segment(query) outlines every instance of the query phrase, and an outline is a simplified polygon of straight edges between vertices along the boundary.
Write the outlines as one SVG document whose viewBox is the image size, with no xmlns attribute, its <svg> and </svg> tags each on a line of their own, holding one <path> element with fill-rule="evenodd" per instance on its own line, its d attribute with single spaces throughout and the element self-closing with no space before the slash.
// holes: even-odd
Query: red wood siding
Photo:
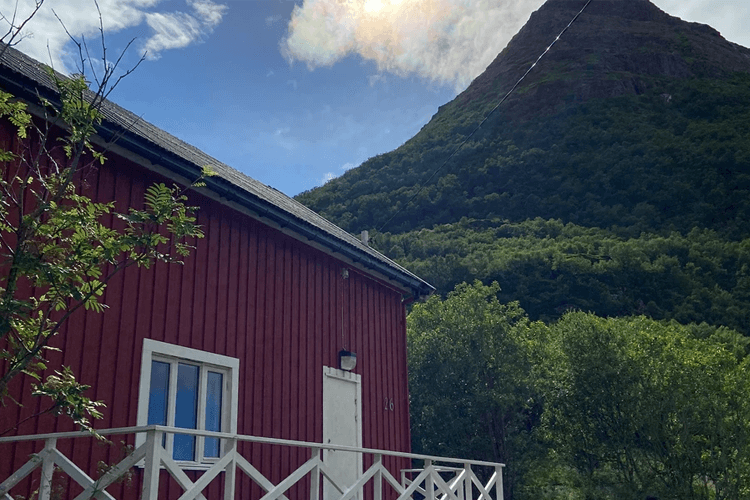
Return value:
<svg viewBox="0 0 750 500">
<path fill-rule="evenodd" d="M 338 351 L 344 347 L 357 353 L 356 373 L 362 376 L 363 446 L 409 452 L 409 439 L 404 308 L 400 292 L 326 254 L 211 199 L 193 194 L 189 203 L 201 206 L 198 217 L 205 234 L 183 266 L 158 264 L 149 269 L 130 268 L 110 282 L 104 298 L 109 307 L 103 314 L 83 313 L 72 316 L 64 332 L 53 340 L 64 352 L 49 352 L 50 366 L 69 365 L 83 383 L 93 385 L 89 396 L 107 402 L 104 419 L 96 423 L 99 428 L 134 426 L 136 422 L 141 353 L 144 337 L 234 357 L 240 359 L 238 433 L 318 442 L 322 440 L 322 381 L 324 365 L 338 367 Z M 141 204 L 146 186 L 161 179 L 126 159 L 110 154 L 106 165 L 86 178 L 88 194 L 100 200 L 116 199 L 119 211 Z M 275 483 L 307 459 L 308 451 L 244 444 L 240 446 L 242 453 Z M 18 381 L 11 390 L 23 405 L 22 409 L 12 404 L 0 410 L 0 431 L 41 409 L 41 400 L 30 396 L 29 381 Z M 94 472 L 98 460 L 116 460 L 116 449 L 81 439 L 72 448 L 62 448 L 79 464 Z M 0 461 L 0 473 L 4 477 L 41 447 L 41 443 L 5 446 Z M 45 416 L 22 423 L 17 434 L 72 430 L 66 419 Z M 387 464 L 395 476 L 409 461 L 391 459 Z M 179 488 L 173 483 L 163 490 L 163 498 L 177 498 Z M 239 492 L 250 489 L 250 479 L 239 473 Z M 138 483 L 127 489 L 125 498 L 137 498 Z M 207 498 L 217 498 L 222 485 L 214 484 Z M 261 489 L 252 486 L 252 497 L 258 497 Z M 348 279 L 342 276 L 343 268 L 349 269 Z"/>
</svg>

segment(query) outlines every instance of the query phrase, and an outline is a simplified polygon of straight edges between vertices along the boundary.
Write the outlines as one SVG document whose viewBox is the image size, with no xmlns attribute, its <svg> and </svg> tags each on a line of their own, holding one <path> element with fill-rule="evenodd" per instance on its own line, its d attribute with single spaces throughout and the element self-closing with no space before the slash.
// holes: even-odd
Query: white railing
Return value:
<svg viewBox="0 0 750 500">
<path fill-rule="evenodd" d="M 503 500 L 502 483 L 503 464 L 334 445 L 183 429 L 152 425 L 145 427 L 135 427 L 101 430 L 100 434 L 107 437 L 144 432 L 146 440 L 121 461 L 110 468 L 99 479 L 93 479 L 56 448 L 58 440 L 92 438 L 91 434 L 84 432 L 69 432 L 0 438 L 0 455 L 4 444 L 25 441 L 44 441 L 44 448 L 0 484 L 0 500 L 12 500 L 10 490 L 28 476 L 40 469 L 38 500 L 50 500 L 52 474 L 57 468 L 84 489 L 74 500 L 116 500 L 105 490 L 134 467 L 143 468 L 143 480 L 140 498 L 144 500 L 156 500 L 159 491 L 160 469 L 165 469 L 183 491 L 180 500 L 206 499 L 203 495 L 205 488 L 223 472 L 224 476 L 224 500 L 234 500 L 238 472 L 248 475 L 265 493 L 260 500 L 289 500 L 285 495 L 290 488 L 305 478 L 309 478 L 309 500 L 321 500 L 323 481 L 329 484 L 327 496 L 333 491 L 337 500 L 363 499 L 366 485 L 371 484 L 372 499 L 395 498 L 399 500 L 422 498 L 429 500 Z M 223 439 L 222 457 L 207 467 L 194 482 L 162 446 L 162 435 L 175 433 Z M 309 449 L 310 458 L 277 484 L 273 483 L 236 450 L 238 442 L 247 442 Z M 372 464 L 350 485 L 339 484 L 333 479 L 335 475 L 321 458 L 323 450 L 352 452 L 372 456 Z M 385 455 L 423 461 L 424 468 L 402 470 L 400 483 L 382 463 Z M 479 466 L 492 470 L 489 481 L 482 483 L 472 468 Z"/>
</svg>

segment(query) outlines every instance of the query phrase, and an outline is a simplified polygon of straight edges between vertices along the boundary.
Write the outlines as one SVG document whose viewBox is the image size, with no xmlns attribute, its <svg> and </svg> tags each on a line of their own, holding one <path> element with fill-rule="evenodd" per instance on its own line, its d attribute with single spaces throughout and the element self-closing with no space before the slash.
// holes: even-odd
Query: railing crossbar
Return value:
<svg viewBox="0 0 750 500">
<path fill-rule="evenodd" d="M 39 498 L 46 500 L 50 495 L 50 485 L 54 466 L 58 467 L 83 488 L 92 487 L 96 482 L 65 456 L 48 443 L 43 450 L 0 485 L 0 491 L 4 496 L 14 486 L 37 468 L 42 467 L 42 476 L 39 489 Z M 115 500 L 107 493 L 96 489 L 90 497 L 98 499 Z"/>
<path fill-rule="evenodd" d="M 463 483 L 464 476 L 465 472 L 464 469 L 457 469 L 454 471 L 460 471 L 460 473 L 455 475 L 447 484 L 447 486 L 451 493 L 459 499 L 457 500 L 463 500 L 463 492 L 458 489 Z M 438 500 L 447 500 L 449 494 L 443 494 Z"/>
<path fill-rule="evenodd" d="M 472 470 L 468 469 L 467 471 L 469 475 L 471 482 L 478 488 L 480 495 L 479 500 L 492 500 L 488 491 L 494 483 L 493 479 L 491 478 L 487 485 L 486 490 L 485 487 L 477 477 Z"/>
<path fill-rule="evenodd" d="M 264 491 L 269 492 L 276 486 L 264 476 L 241 455 L 237 454 L 236 459 L 238 467 L 252 480 L 261 487 Z M 286 496 L 282 495 L 278 498 L 282 500 L 289 500 Z"/>
<path fill-rule="evenodd" d="M 364 486 L 379 470 L 379 466 L 375 465 L 371 467 L 354 482 L 345 492 L 344 490 L 342 497 L 338 500 L 349 500 L 355 497 Z"/>
<path fill-rule="evenodd" d="M 419 485 L 423 481 L 429 476 L 430 472 L 428 469 L 424 469 L 411 483 L 407 488 L 403 490 L 402 494 L 398 498 L 398 500 L 405 500 L 410 499 L 411 495 L 418 489 Z M 424 489 L 420 491 L 426 493 Z"/>
<path fill-rule="evenodd" d="M 0 484 L 0 493 L 6 496 L 8 491 L 39 467 L 42 465 L 45 455 L 48 454 L 48 450 L 46 449 L 35 455 L 34 455 L 26 463 Z"/>
<path fill-rule="evenodd" d="M 387 469 L 383 467 L 382 472 L 383 477 L 393 488 L 396 492 L 400 493 L 404 493 L 404 489 L 400 484 L 394 477 Z"/>
<path fill-rule="evenodd" d="M 310 472 L 310 471 L 319 466 L 319 458 L 311 458 L 301 466 L 288 476 L 261 498 L 261 500 L 276 500 L 292 486 Z"/>
<path fill-rule="evenodd" d="M 327 467 L 322 462 L 318 468 L 319 472 L 326 481 L 337 490 L 339 494 L 344 494 L 344 488 L 339 485 Z"/>
<path fill-rule="evenodd" d="M 184 490 L 189 491 L 194 483 L 172 458 L 164 448 L 159 444 L 157 444 L 158 452 L 158 460 L 163 464 L 170 475 L 179 485 Z M 201 493 L 194 497 L 200 500 L 207 500 Z"/>
<path fill-rule="evenodd" d="M 146 451 L 145 445 L 142 445 L 135 450 L 112 468 L 99 479 L 92 484 L 85 488 L 83 492 L 74 499 L 77 500 L 87 500 L 93 497 L 96 490 L 103 490 L 116 481 L 139 461 L 145 457 Z"/>
<path fill-rule="evenodd" d="M 192 500 L 202 493 L 203 489 L 215 478 L 220 474 L 231 461 L 233 457 L 232 453 L 227 453 L 207 471 L 203 473 L 199 479 L 193 483 L 191 487 L 180 496 L 179 500 Z"/>
<path fill-rule="evenodd" d="M 140 496 L 145 500 L 157 500 L 161 471 L 163 468 L 182 490 L 179 500 L 207 500 L 203 492 L 224 472 L 224 500 L 235 500 L 236 469 L 246 475 L 265 492 L 260 500 L 289 500 L 286 495 L 290 488 L 309 476 L 310 500 L 319 500 L 323 481 L 332 486 L 329 491 L 339 500 L 355 500 L 361 498 L 367 485 L 372 483 L 373 500 L 382 500 L 384 483 L 388 484 L 398 496 L 398 500 L 412 500 L 416 492 L 430 500 L 473 500 L 474 490 L 479 492 L 478 500 L 491 500 L 490 492 L 495 488 L 498 500 L 502 500 L 502 464 L 479 461 L 471 461 L 373 449 L 193 430 L 152 425 L 143 427 L 105 429 L 98 432 L 103 435 L 147 434 L 144 442 L 95 481 L 57 449 L 57 439 L 91 437 L 89 432 L 72 432 L 0 438 L 0 444 L 45 439 L 45 447 L 0 484 L 0 500 L 13 500 L 9 491 L 37 469 L 42 468 L 42 477 L 39 488 L 39 500 L 50 500 L 53 467 L 58 468 L 84 489 L 74 500 L 116 500 L 105 490 L 135 466 L 143 467 L 143 489 Z M 162 436 L 166 433 L 176 433 L 223 439 L 223 455 L 215 462 L 207 466 L 194 482 L 183 469 L 185 463 L 178 463 L 162 445 Z M 311 457 L 276 485 L 239 453 L 238 442 L 298 447 L 307 447 Z M 339 475 L 320 458 L 323 449 L 373 455 L 372 464 L 350 484 L 342 485 L 333 478 Z M 393 457 L 425 460 L 424 469 L 401 469 L 401 482 L 385 467 L 383 459 L 385 455 Z M 495 469 L 487 484 L 482 484 L 471 467 L 476 465 L 490 465 Z M 463 467 L 442 465 L 434 462 L 460 463 Z M 417 475 L 412 481 L 406 475 Z"/>
<path fill-rule="evenodd" d="M 432 474 L 434 484 L 438 487 L 438 491 L 448 496 L 451 500 L 459 500 L 455 494 L 452 490 L 448 485 L 436 471 L 434 474 Z"/>
<path fill-rule="evenodd" d="M 192 429 L 179 428 L 179 434 L 203 437 L 210 437 L 237 441 L 325 450 L 344 451 L 367 454 L 383 454 L 393 457 L 406 458 L 414 460 L 429 460 L 434 462 L 461 463 L 468 463 L 474 466 L 504 467 L 504 464 L 474 460 L 458 460 L 454 458 L 385 450 L 319 443 L 244 435 Z M 60 439 L 82 437 L 91 437 L 92 433 L 85 431 L 71 431 L 67 432 L 4 437 L 0 437 L 0 444 L 7 442 L 36 441 L 52 438 Z M 145 433 L 152 431 L 172 433 L 178 432 L 176 428 L 158 425 L 104 429 L 95 431 L 103 436 Z"/>
</svg>

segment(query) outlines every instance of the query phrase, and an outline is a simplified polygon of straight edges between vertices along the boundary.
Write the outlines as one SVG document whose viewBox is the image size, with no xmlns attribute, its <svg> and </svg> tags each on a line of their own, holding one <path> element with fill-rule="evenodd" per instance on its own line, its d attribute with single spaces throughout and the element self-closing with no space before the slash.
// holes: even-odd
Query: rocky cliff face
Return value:
<svg viewBox="0 0 750 500">
<path fill-rule="evenodd" d="M 632 94 L 639 94 L 659 84 L 663 78 L 721 77 L 734 72 L 750 72 L 750 50 L 725 40 L 717 31 L 707 25 L 686 22 L 667 14 L 647 0 L 595 0 L 532 71 L 502 109 L 504 115 L 519 118 L 554 111 L 567 103 Z M 454 102 L 459 108 L 478 101 L 496 100 L 507 92 L 583 6 L 586 0 L 548 0 L 540 9 L 532 14 L 529 21 L 495 60 Z"/>
</svg>

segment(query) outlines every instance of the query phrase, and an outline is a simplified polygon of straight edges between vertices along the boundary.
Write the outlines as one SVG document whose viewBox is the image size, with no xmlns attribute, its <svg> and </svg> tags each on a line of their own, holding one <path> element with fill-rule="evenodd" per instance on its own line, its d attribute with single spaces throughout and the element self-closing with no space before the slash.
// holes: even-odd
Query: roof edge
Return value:
<svg viewBox="0 0 750 500">
<path fill-rule="evenodd" d="M 401 285 L 417 300 L 433 293 L 434 287 L 369 246 L 365 250 L 285 210 L 223 177 L 217 176 L 204 179 L 207 188 L 229 202 L 234 202 L 280 226 L 347 258 Z M 96 133 L 103 139 L 135 154 L 185 179 L 197 179 L 201 174 L 203 165 L 199 165 L 108 119 L 106 114 Z M 38 98 L 43 97 L 59 104 L 58 93 L 49 86 L 49 82 L 43 82 L 24 72 L 22 68 L 13 68 L 4 60 L 0 60 L 0 87 L 29 103 L 37 104 Z M 304 208 L 316 217 L 344 232 L 318 214 L 289 198 L 293 202 Z M 9 47 L 6 51 L 15 53 L 31 62 L 42 64 Z M 347 238 L 357 240 L 354 236 L 346 233 Z"/>
<path fill-rule="evenodd" d="M 376 259 L 352 245 L 325 232 L 311 224 L 307 223 L 221 177 L 208 177 L 203 180 L 207 188 L 222 198 L 237 203 L 262 217 L 269 219 L 283 228 L 287 228 L 308 240 L 318 243 L 327 248 L 344 256 L 354 262 L 359 263 L 405 286 L 416 299 L 428 296 L 434 292 L 434 287 L 409 272 L 400 272 L 397 268 Z M 117 144 L 163 167 L 177 175 L 187 179 L 194 179 L 201 175 L 202 166 L 168 155 L 159 154 L 154 146 L 132 134 L 124 133 L 118 125 L 103 121 L 99 135 L 106 141 L 117 137 Z M 129 142 L 128 146 L 123 146 L 124 141 Z"/>
</svg>

